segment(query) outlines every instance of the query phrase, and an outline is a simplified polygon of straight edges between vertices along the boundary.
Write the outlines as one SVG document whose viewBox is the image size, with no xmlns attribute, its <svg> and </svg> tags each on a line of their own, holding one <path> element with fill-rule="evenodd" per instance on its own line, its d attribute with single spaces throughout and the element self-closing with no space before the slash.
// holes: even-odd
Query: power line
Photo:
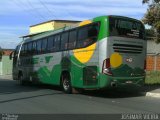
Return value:
<svg viewBox="0 0 160 120">
<path fill-rule="evenodd" d="M 38 19 L 39 20 L 39 17 L 41 20 L 45 20 L 36 13 L 34 14 L 32 11 L 28 10 L 33 7 L 30 7 L 30 5 L 28 5 L 21 1 L 21 0 L 18 1 L 21 3 L 22 6 L 25 6 L 27 9 L 28 12 L 30 12 L 33 16 L 35 16 L 34 18 Z M 27 6 L 29 6 L 28 8 Z M 27 6 L 26 5 L 27 5 Z M 36 15 L 36 16 L 35 16 Z"/>
<path fill-rule="evenodd" d="M 72 17 L 71 13 L 66 9 L 65 10 L 67 11 L 65 11 L 68 15 Z"/>
<path fill-rule="evenodd" d="M 40 1 L 42 0 L 37 0 L 43 5 L 44 9 L 45 7 L 47 11 L 53 16 L 57 19 L 57 16 L 53 14 L 52 10 L 51 12 L 50 10 L 45 4 L 45 2 Z M 68 15 L 72 17 L 71 13 L 66 9 L 65 10 L 65 11 Z M 52 9 L 54 12 L 55 14 L 55 11 L 58 11 L 54 9 L 56 8 L 52 7 Z"/>
<path fill-rule="evenodd" d="M 55 16 L 53 17 L 57 19 L 56 15 L 53 14 L 51 10 L 50 12 L 50 9 L 44 4 L 46 3 L 44 3 L 40 0 L 38 0 L 43 7 L 46 8 L 46 9 L 51 16 Z"/>
<path fill-rule="evenodd" d="M 41 14 L 32 4 L 29 0 L 26 0 L 28 4 L 29 6 L 30 4 L 31 9 L 32 7 L 34 11 L 42 18 L 46 21 L 46 18 L 42 15 Z"/>
<path fill-rule="evenodd" d="M 23 3 L 21 1 L 19 2 L 15 0 L 12 0 L 13 3 L 23 11 L 24 11 L 24 12 L 29 14 L 29 12 L 33 15 L 34 15 L 32 12 L 28 10 L 28 9 L 25 4 L 24 6 Z M 39 18 L 35 17 L 33 17 L 37 19 Z M 21 7 L 22 6 L 24 7 Z M 26 8 L 26 9 L 25 10 L 25 8 Z M 36 15 L 37 15 L 37 14 L 36 13 Z M 38 15 L 38 17 L 39 17 L 39 16 Z"/>
</svg>

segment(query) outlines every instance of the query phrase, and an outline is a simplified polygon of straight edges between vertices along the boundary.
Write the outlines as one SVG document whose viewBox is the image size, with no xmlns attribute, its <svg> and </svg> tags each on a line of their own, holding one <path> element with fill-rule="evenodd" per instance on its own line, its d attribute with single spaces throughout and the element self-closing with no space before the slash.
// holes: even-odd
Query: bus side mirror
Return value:
<svg viewBox="0 0 160 120">
<path fill-rule="evenodd" d="M 9 56 L 9 58 L 11 61 L 13 57 L 14 58 L 13 54 L 14 56 L 14 52 L 11 52 Z"/>
</svg>

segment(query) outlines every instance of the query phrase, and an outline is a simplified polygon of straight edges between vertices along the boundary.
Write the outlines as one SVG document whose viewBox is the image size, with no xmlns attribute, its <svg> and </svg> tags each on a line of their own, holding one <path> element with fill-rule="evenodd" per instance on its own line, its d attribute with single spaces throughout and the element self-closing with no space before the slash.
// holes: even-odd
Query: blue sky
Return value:
<svg viewBox="0 0 160 120">
<path fill-rule="evenodd" d="M 125 0 L 78 0 L 80 1 L 74 0 L 1 0 L 0 3 L 1 4 L 0 11 L 0 46 L 3 48 L 15 48 L 15 46 L 22 40 L 18 37 L 25 35 L 29 33 L 29 26 L 42 22 L 50 20 L 58 19 L 75 20 L 81 20 L 90 19 L 97 16 L 106 15 L 121 15 L 130 17 L 138 19 L 142 19 L 147 9 L 147 6 L 142 4 L 142 0 L 131 0 L 133 1 Z"/>
</svg>

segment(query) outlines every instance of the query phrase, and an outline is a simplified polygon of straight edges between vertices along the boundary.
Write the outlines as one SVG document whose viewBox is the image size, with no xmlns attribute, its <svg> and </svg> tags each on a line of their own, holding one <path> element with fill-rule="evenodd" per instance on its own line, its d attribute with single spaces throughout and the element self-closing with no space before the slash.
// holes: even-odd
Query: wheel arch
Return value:
<svg viewBox="0 0 160 120">
<path fill-rule="evenodd" d="M 70 71 L 68 70 L 64 70 L 61 72 L 60 79 L 60 85 L 62 85 L 62 78 L 64 74 L 65 74 L 69 75 L 71 83 L 72 85 L 72 76 Z"/>
<path fill-rule="evenodd" d="M 18 80 L 20 76 L 23 76 L 23 74 L 22 70 L 19 70 L 18 73 Z"/>
</svg>

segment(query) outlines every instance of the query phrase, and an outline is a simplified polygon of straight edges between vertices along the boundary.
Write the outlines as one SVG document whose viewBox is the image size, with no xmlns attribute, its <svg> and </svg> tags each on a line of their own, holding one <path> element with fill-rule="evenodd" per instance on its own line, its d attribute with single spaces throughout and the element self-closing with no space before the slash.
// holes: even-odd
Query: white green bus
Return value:
<svg viewBox="0 0 160 120">
<path fill-rule="evenodd" d="M 86 20 L 73 27 L 66 27 L 61 29 L 25 36 L 23 41 L 16 47 L 13 58 L 13 79 L 18 80 L 22 84 L 28 81 L 61 86 L 66 93 L 72 93 L 73 88 L 76 89 L 91 89 L 89 90 L 101 89 L 114 88 L 112 89 L 121 88 L 138 88 L 142 86 L 145 80 L 146 48 L 145 32 L 144 25 L 138 20 L 131 18 L 120 16 L 111 16 L 102 16 L 94 18 L 90 20 Z"/>
</svg>

